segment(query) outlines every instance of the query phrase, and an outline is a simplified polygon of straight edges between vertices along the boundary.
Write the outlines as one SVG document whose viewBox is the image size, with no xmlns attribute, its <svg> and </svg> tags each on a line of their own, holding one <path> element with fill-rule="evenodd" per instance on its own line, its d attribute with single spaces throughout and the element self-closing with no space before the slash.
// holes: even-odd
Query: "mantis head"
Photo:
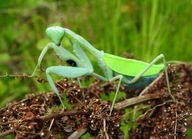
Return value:
<svg viewBox="0 0 192 139">
<path fill-rule="evenodd" d="M 49 27 L 46 29 L 46 33 L 47 35 L 53 42 L 54 43 L 57 45 L 60 45 L 60 43 L 62 40 L 65 34 L 65 32 L 64 28 L 57 26 L 52 26 L 54 27 Z"/>
</svg>

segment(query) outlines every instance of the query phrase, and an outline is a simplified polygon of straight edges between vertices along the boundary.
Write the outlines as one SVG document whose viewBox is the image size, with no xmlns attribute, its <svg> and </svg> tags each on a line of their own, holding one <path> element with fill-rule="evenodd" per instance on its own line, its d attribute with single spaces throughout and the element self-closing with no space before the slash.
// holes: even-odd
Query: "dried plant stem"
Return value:
<svg viewBox="0 0 192 139">
<path fill-rule="evenodd" d="M 61 113 L 56 113 L 46 116 L 39 117 L 44 121 L 47 121 L 53 119 L 59 118 L 66 115 L 88 115 L 91 113 L 89 112 L 79 111 L 73 110 L 71 111 L 65 111 Z"/>
<path fill-rule="evenodd" d="M 125 100 L 120 102 L 116 103 L 114 107 L 116 109 L 121 109 L 125 108 L 129 106 L 136 105 L 136 104 L 144 102 L 150 100 L 156 99 L 161 97 L 165 94 L 160 93 L 156 93 L 154 94 L 148 94 L 140 96 L 135 97 L 128 99 Z"/>
<path fill-rule="evenodd" d="M 83 128 L 85 127 L 81 128 L 72 133 L 67 139 L 79 139 L 87 130 L 87 128 Z"/>
<path fill-rule="evenodd" d="M 1 133 L 0 134 L 0 138 L 1 138 L 14 133 L 14 132 L 13 128 L 12 130 L 7 130 Z"/>
<path fill-rule="evenodd" d="M 156 83 L 161 79 L 164 74 L 165 73 L 161 73 L 155 80 L 142 91 L 139 96 L 140 96 L 146 93 L 149 89 L 153 87 L 155 83 Z"/>
</svg>

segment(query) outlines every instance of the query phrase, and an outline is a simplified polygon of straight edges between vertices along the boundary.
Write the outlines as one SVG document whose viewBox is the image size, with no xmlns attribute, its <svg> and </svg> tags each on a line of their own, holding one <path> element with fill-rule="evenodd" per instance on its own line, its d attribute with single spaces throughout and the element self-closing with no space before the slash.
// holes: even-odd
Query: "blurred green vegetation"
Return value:
<svg viewBox="0 0 192 139">
<path fill-rule="evenodd" d="M 20 74 L 24 73 L 31 74 L 35 67 L 39 54 L 46 44 L 50 41 L 45 34 L 45 30 L 48 26 L 57 25 L 68 28 L 85 38 L 98 49 L 113 54 L 122 56 L 125 52 L 132 53 L 138 58 L 149 62 L 159 54 L 162 53 L 165 55 L 167 60 L 191 61 L 192 43 L 191 39 L 192 23 L 192 0 L 143 0 L 145 1 L 137 0 L 84 0 L 79 1 L 65 0 L 61 1 L 55 0 L 0 0 L 0 14 L 1 18 L 0 23 L 0 76 L 6 73 L 11 74 Z M 35 79 L 15 79 L 11 77 L 0 78 L 0 86 L 1 90 L 0 95 L 1 100 L 0 107 L 2 107 L 13 99 L 17 99 L 22 97 L 26 94 L 32 92 L 36 93 L 49 90 L 49 87 L 47 83 L 43 84 L 38 83 Z M 50 52 L 42 63 L 44 68 L 53 65 L 63 64 L 62 63 L 53 52 Z M 39 71 L 37 72 L 38 76 L 45 78 L 45 74 Z"/>
</svg>

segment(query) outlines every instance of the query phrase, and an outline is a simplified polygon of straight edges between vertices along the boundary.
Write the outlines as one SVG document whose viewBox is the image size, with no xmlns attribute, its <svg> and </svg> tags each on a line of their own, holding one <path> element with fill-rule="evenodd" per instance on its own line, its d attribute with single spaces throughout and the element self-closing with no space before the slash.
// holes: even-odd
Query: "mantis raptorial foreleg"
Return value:
<svg viewBox="0 0 192 139">
<path fill-rule="evenodd" d="M 54 43 L 48 43 L 42 51 L 38 59 L 38 62 L 31 76 L 33 76 L 35 73 L 38 67 L 40 67 L 40 66 L 45 55 L 49 49 L 53 49 L 59 57 L 61 59 L 65 61 L 70 60 L 68 59 L 72 59 L 78 63 L 80 63 L 79 59 L 76 57 L 71 53 L 67 50 L 62 47 L 57 45 Z"/>
<path fill-rule="evenodd" d="M 55 74 L 63 77 L 74 78 L 76 78 L 84 75 L 88 73 L 89 72 L 86 68 L 76 67 L 59 66 L 58 66 L 54 66 L 47 68 L 46 71 L 47 78 L 50 85 L 53 90 L 57 95 L 58 96 L 63 108 L 63 111 L 65 107 L 61 98 L 59 92 L 56 87 L 51 76 L 51 74 Z"/>
<path fill-rule="evenodd" d="M 43 58 L 48 50 L 52 48 L 53 49 L 55 50 L 60 59 L 64 61 L 74 67 L 66 66 L 53 66 L 46 69 L 46 73 L 48 81 L 51 87 L 58 97 L 62 105 L 64 111 L 64 107 L 65 107 L 61 98 L 59 92 L 56 87 L 51 76 L 51 74 L 55 74 L 63 77 L 74 78 L 76 78 L 84 75 L 89 74 L 93 72 L 93 69 L 91 63 L 82 49 L 77 45 L 79 44 L 75 43 L 73 45 L 74 51 L 77 55 L 79 57 L 74 56 L 74 55 L 64 48 L 53 43 L 49 43 L 43 50 L 40 55 L 38 61 L 38 63 L 32 75 L 31 75 L 32 77 L 35 73 L 37 69 L 41 64 Z M 80 57 L 79 59 L 77 58 Z"/>
</svg>

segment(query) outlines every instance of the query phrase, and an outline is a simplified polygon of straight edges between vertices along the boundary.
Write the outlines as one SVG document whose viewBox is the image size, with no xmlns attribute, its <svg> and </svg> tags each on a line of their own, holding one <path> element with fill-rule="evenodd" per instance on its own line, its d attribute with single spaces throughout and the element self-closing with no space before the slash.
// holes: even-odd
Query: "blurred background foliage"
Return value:
<svg viewBox="0 0 192 139">
<path fill-rule="evenodd" d="M 50 41 L 46 35 L 45 30 L 48 26 L 57 25 L 68 28 L 87 39 L 95 47 L 100 50 L 117 55 L 123 56 L 124 52 L 133 53 L 135 57 L 143 60 L 149 62 L 159 54 L 162 53 L 166 56 L 166 60 L 170 60 L 191 61 L 192 43 L 191 38 L 192 24 L 192 0 L 132 0 L 83 0 L 79 1 L 65 0 L 0 0 L 0 14 L 1 18 L 0 23 L 0 75 L 9 74 L 20 74 L 24 73 L 31 74 L 35 67 L 39 54 L 46 44 Z M 47 83 L 43 84 L 38 83 L 35 79 L 15 79 L 11 77 L 5 77 L 0 79 L 0 86 L 1 90 L 0 95 L 1 100 L 0 107 L 2 107 L 11 100 L 21 98 L 26 94 L 32 92 L 36 93 L 49 90 L 49 87 Z M 53 65 L 63 64 L 52 51 L 46 56 L 43 62 L 43 68 Z M 45 74 L 39 70 L 37 74 L 41 77 L 45 78 Z"/>
<path fill-rule="evenodd" d="M 181 1 L 177 0 L 147 0 L 143 1 L 139 0 L 91 0 L 93 1 L 85 0 L 78 1 L 64 0 L 26 0 L 8 0 L 10 1 L 0 0 L 0 17 L 1 15 L 0 28 L 1 31 L 0 36 L 0 75 L 9 74 L 20 74 L 24 73 L 31 74 L 33 71 L 37 62 L 38 56 L 47 43 L 50 41 L 46 35 L 45 30 L 48 26 L 57 25 L 68 28 L 79 34 L 85 38 L 98 49 L 113 54 L 122 56 L 125 52 L 134 54 L 136 58 L 149 62 L 159 54 L 162 53 L 165 55 L 167 60 L 191 61 L 192 43 L 191 39 L 192 21 L 192 0 L 186 0 Z M 25 79 L 25 81 L 9 77 L 0 79 L 1 94 L 1 107 L 11 100 L 30 92 L 47 91 L 50 87 L 46 84 L 41 84 L 32 79 Z M 57 57 L 54 52 L 50 51 L 43 62 L 43 68 L 53 65 L 63 64 Z M 46 77 L 40 70 L 36 73 L 41 77 Z M 66 42 L 66 47 L 68 46 Z"/>
</svg>

